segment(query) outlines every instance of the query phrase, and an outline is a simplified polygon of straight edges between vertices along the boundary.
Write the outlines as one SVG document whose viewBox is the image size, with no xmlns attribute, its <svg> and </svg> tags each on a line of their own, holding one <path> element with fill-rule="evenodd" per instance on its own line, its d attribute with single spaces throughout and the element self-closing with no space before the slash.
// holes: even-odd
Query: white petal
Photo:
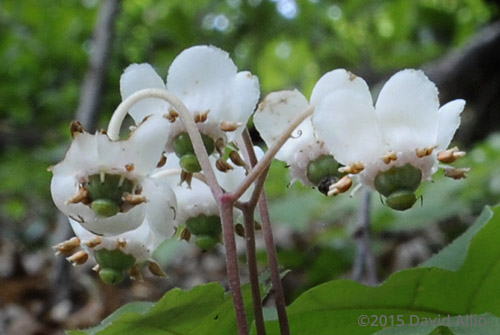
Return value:
<svg viewBox="0 0 500 335">
<path fill-rule="evenodd" d="M 209 188 L 206 184 L 194 178 L 189 189 L 186 185 L 176 185 L 174 188 L 178 203 L 178 213 L 176 220 L 179 225 L 184 224 L 188 218 L 203 215 L 219 215 L 219 209 Z"/>
<path fill-rule="evenodd" d="M 235 131 L 227 133 L 228 139 L 229 142 L 234 141 L 239 136 L 246 126 L 248 120 L 255 109 L 260 95 L 260 90 L 259 81 L 257 77 L 246 71 L 237 73 L 233 80 L 232 89 L 232 93 L 229 98 L 231 99 L 229 108 L 225 110 L 221 110 L 220 114 L 215 113 L 208 116 L 216 118 L 221 121 L 240 123 L 242 125 Z"/>
<path fill-rule="evenodd" d="M 97 153 L 95 136 L 88 133 L 80 133 L 74 138 L 69 148 L 63 161 L 53 167 L 52 171 L 54 175 L 76 175 L 80 173 L 80 171 L 84 171 L 90 167 L 94 167 L 99 161 L 98 153 Z M 106 136 L 105 134 L 100 136 Z"/>
<path fill-rule="evenodd" d="M 81 223 L 82 226 L 94 234 L 105 235 L 116 235 L 135 229 L 144 222 L 145 204 L 141 204 L 135 206 L 125 213 L 119 213 L 113 216 L 105 218 L 96 216 L 94 212 L 89 207 L 84 206 L 89 209 L 89 213 L 84 218 L 85 221 Z"/>
<path fill-rule="evenodd" d="M 381 90 L 376 106 L 376 112 L 383 138 L 392 150 L 397 151 L 406 151 L 421 148 L 431 147 L 436 144 L 435 142 L 438 126 L 438 112 L 439 104 L 437 88 L 425 75 L 422 71 L 410 70 L 403 70 L 391 77 Z"/>
<path fill-rule="evenodd" d="M 465 101 L 461 99 L 457 99 L 447 103 L 440 108 L 438 112 L 439 121 L 437 139 L 438 149 L 446 149 L 449 145 L 454 135 L 460 124 L 460 116 L 465 106 Z"/>
<path fill-rule="evenodd" d="M 343 69 L 336 69 L 325 74 L 319 79 L 314 88 L 311 95 L 310 103 L 315 106 L 327 95 L 341 89 L 350 90 L 357 93 L 367 100 L 372 101 L 372 97 L 367 84 L 363 79 Z"/>
<path fill-rule="evenodd" d="M 146 207 L 146 221 L 156 233 L 160 234 L 165 237 L 171 237 L 175 230 L 174 220 L 175 220 L 177 213 L 177 204 L 176 197 L 166 180 L 152 179 L 146 179 L 142 185 L 143 187 L 143 193 L 147 200 Z"/>
<path fill-rule="evenodd" d="M 227 108 L 230 92 L 230 86 L 237 71 L 237 69 L 227 53 L 213 46 L 196 46 L 185 50 L 176 57 L 169 68 L 167 79 L 167 89 L 181 99 L 191 113 L 203 113 L 210 109 L 209 119 Z"/>
<path fill-rule="evenodd" d="M 282 91 L 270 93 L 260 104 L 254 116 L 254 124 L 256 128 L 268 147 L 272 146 L 280 136 L 288 125 L 292 123 L 296 118 L 308 108 L 308 101 L 298 90 L 293 91 Z M 314 135 L 310 118 L 306 118 L 294 131 L 291 136 L 280 150 L 276 156 L 277 159 L 287 162 L 290 160 L 295 151 L 296 146 L 305 141 L 314 141 Z"/>
<path fill-rule="evenodd" d="M 123 101 L 124 100 L 135 92 L 145 89 L 150 88 L 165 89 L 165 85 L 162 79 L 149 64 L 132 64 L 123 73 L 120 80 L 120 88 Z M 168 109 L 169 104 L 160 99 L 152 98 L 148 98 L 137 103 L 130 109 L 129 113 L 134 119 L 137 125 L 147 116 L 153 114 L 164 114 Z"/>
<path fill-rule="evenodd" d="M 151 172 L 157 165 L 163 153 L 168 136 L 171 123 L 167 119 L 162 116 L 153 115 L 143 121 L 124 144 L 126 154 L 133 163 L 135 168 L 134 173 L 145 175 Z"/>
<path fill-rule="evenodd" d="M 335 159 L 342 164 L 347 165 L 359 161 L 367 163 L 381 156 L 385 150 L 380 133 L 372 104 L 367 98 L 351 90 L 338 90 L 322 99 L 320 104 L 317 106 L 313 115 L 313 123 L 317 134 L 320 139 L 324 141 L 329 151 L 333 154 Z"/>
</svg>

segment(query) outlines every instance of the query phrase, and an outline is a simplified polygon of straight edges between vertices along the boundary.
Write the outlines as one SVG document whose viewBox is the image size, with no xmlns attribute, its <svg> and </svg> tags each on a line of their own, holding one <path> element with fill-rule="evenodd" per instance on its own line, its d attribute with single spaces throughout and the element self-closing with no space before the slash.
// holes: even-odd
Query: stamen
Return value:
<svg viewBox="0 0 500 335">
<path fill-rule="evenodd" d="M 125 180 L 125 175 L 121 175 L 120 178 L 118 185 L 118 188 L 121 188 Z"/>
<path fill-rule="evenodd" d="M 68 200 L 67 203 L 70 204 L 70 203 L 75 204 L 80 202 L 84 204 L 86 204 L 90 203 L 89 194 L 88 190 L 85 187 L 81 186 L 74 197 Z"/>
<path fill-rule="evenodd" d="M 157 168 L 161 168 L 162 167 L 166 164 L 167 160 L 167 156 L 166 158 L 165 153 L 162 153 L 161 157 L 158 163 L 157 164 Z"/>
<path fill-rule="evenodd" d="M 134 171 L 135 167 L 133 163 L 125 165 L 125 167 L 126 171 L 131 173 L 132 172 Z"/>
<path fill-rule="evenodd" d="M 100 182 L 103 183 L 105 182 L 105 172 L 101 171 L 100 174 Z"/>
<path fill-rule="evenodd" d="M 70 131 L 72 138 L 75 138 L 78 134 L 83 133 L 85 132 L 83 127 L 81 123 L 78 121 L 72 121 L 70 125 Z"/>
<path fill-rule="evenodd" d="M 392 161 L 396 161 L 397 160 L 397 156 L 396 152 L 392 151 L 390 151 L 381 157 L 382 161 L 386 164 L 388 164 Z"/>
<path fill-rule="evenodd" d="M 166 114 L 162 115 L 172 123 L 176 121 L 176 120 L 179 115 L 177 111 L 171 107 L 169 107 L 169 109 L 168 114 Z"/>
<path fill-rule="evenodd" d="M 327 196 L 334 196 L 338 194 L 346 192 L 352 185 L 352 180 L 349 176 L 345 175 L 347 176 L 342 177 L 338 182 L 331 185 L 327 194 Z"/>
<path fill-rule="evenodd" d="M 445 176 L 456 180 L 466 178 L 468 173 L 470 170 L 470 168 L 445 168 L 444 171 Z"/>
<path fill-rule="evenodd" d="M 183 182 L 186 182 L 188 186 L 189 189 L 191 189 L 191 184 L 193 176 L 193 174 L 182 170 L 181 174 L 180 175 L 180 179 L 179 186 L 181 186 Z"/>
<path fill-rule="evenodd" d="M 150 261 L 148 265 L 148 268 L 150 272 L 154 275 L 159 277 L 166 278 L 168 277 L 167 274 L 166 274 L 158 263 L 154 261 Z"/>
<path fill-rule="evenodd" d="M 93 271 L 98 273 L 101 269 L 101 266 L 98 264 L 97 264 L 93 267 L 92 268 Z"/>
<path fill-rule="evenodd" d="M 116 244 L 115 244 L 117 249 L 122 249 L 126 248 L 127 245 L 127 241 L 122 238 L 120 238 L 116 240 Z"/>
<path fill-rule="evenodd" d="M 359 162 L 355 162 L 348 166 L 345 166 L 338 169 L 339 172 L 342 173 L 357 174 L 364 170 L 364 166 L 363 163 Z"/>
<path fill-rule="evenodd" d="M 189 242 L 189 241 L 191 238 L 191 232 L 186 228 L 185 228 L 181 231 L 180 235 L 180 239 Z"/>
<path fill-rule="evenodd" d="M 130 278 L 133 280 L 143 281 L 143 278 L 140 266 L 138 263 L 135 263 L 131 268 L 129 271 Z"/>
<path fill-rule="evenodd" d="M 147 200 L 145 196 L 137 194 L 134 194 L 128 193 L 127 192 L 123 194 L 122 199 L 125 203 L 135 206 L 145 202 L 147 202 Z"/>
<path fill-rule="evenodd" d="M 217 152 L 221 155 L 225 154 L 224 153 L 224 150 L 226 145 L 225 140 L 223 138 L 219 138 L 215 141 L 215 145 Z"/>
<path fill-rule="evenodd" d="M 241 157 L 237 151 L 231 151 L 229 155 L 229 157 L 233 164 L 234 164 L 237 166 L 238 166 L 245 168 L 248 172 L 249 168 L 248 165 L 246 163 Z"/>
<path fill-rule="evenodd" d="M 93 248 L 102 243 L 102 238 L 100 236 L 96 236 L 90 240 L 85 242 L 85 245 L 90 248 Z"/>
<path fill-rule="evenodd" d="M 88 259 L 89 258 L 88 253 L 83 250 L 81 250 L 66 258 L 73 266 L 77 265 L 81 265 L 85 263 Z"/>
<path fill-rule="evenodd" d="M 437 148 L 437 145 L 434 146 L 429 148 L 421 148 L 415 149 L 417 157 L 419 158 L 423 158 L 423 157 L 431 155 L 434 149 Z"/>
<path fill-rule="evenodd" d="M 221 122 L 220 127 L 221 130 L 225 132 L 231 132 L 237 130 L 238 127 L 242 125 L 242 123 L 238 122 Z"/>
<path fill-rule="evenodd" d="M 466 152 L 463 151 L 459 151 L 458 147 L 455 147 L 448 150 L 443 151 L 439 152 L 438 156 L 438 160 L 443 163 L 449 164 L 455 162 L 457 159 L 465 156 Z"/>
<path fill-rule="evenodd" d="M 216 162 L 216 167 L 219 171 L 224 172 L 226 172 L 233 169 L 233 167 L 227 162 L 222 158 L 219 158 Z"/>
<path fill-rule="evenodd" d="M 57 250 L 56 255 L 62 254 L 67 255 L 69 255 L 73 253 L 80 245 L 80 239 L 77 237 L 72 237 L 71 239 L 64 241 L 53 246 L 54 247 L 52 248 Z"/>
</svg>

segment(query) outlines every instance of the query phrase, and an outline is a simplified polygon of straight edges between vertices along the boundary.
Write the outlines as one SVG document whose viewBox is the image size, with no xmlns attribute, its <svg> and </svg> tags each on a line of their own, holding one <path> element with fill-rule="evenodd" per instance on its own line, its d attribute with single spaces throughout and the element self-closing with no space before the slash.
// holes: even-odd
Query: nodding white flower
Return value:
<svg viewBox="0 0 500 335">
<path fill-rule="evenodd" d="M 161 117 L 149 117 L 139 125 L 127 140 L 111 141 L 105 133 L 88 134 L 81 127 L 73 132 L 74 138 L 64 160 L 52 168 L 53 177 L 51 184 L 52 197 L 57 207 L 66 215 L 79 223 L 86 229 L 98 235 L 117 235 L 134 229 L 143 224 L 148 224 L 155 231 L 164 235 L 172 234 L 174 230 L 173 222 L 175 217 L 176 207 L 175 195 L 167 183 L 149 178 L 149 173 L 155 169 L 161 157 L 168 134 L 165 130 L 169 121 Z"/>
<path fill-rule="evenodd" d="M 121 78 L 120 84 L 123 99 L 140 90 L 150 88 L 166 89 L 178 97 L 184 104 L 192 115 L 202 134 L 209 155 L 216 149 L 222 151 L 227 143 L 233 141 L 243 130 L 257 103 L 260 93 L 258 78 L 246 71 L 239 72 L 227 53 L 213 46 L 196 46 L 187 49 L 180 53 L 174 60 L 169 69 L 166 84 L 163 81 L 149 64 L 133 64 L 127 68 Z M 137 123 L 150 114 L 157 114 L 164 115 L 171 120 L 172 125 L 166 147 L 167 152 L 176 152 L 179 157 L 194 153 L 183 148 L 191 144 L 182 142 L 177 145 L 176 140 L 179 135 L 185 134 L 185 129 L 181 121 L 177 121 L 178 114 L 164 101 L 154 98 L 150 98 L 138 103 L 130 110 L 130 114 Z M 189 172 L 198 172 L 188 168 Z"/>
<path fill-rule="evenodd" d="M 336 160 L 346 166 L 343 171 L 354 174 L 358 173 L 361 183 L 375 189 L 387 198 L 387 204 L 392 208 L 403 210 L 411 207 L 416 200 L 414 193 L 422 181 L 429 180 L 438 169 L 438 161 L 450 162 L 465 154 L 455 149 L 446 150 L 452 139 L 460 123 L 460 115 L 464 108 L 465 101 L 460 99 L 451 101 L 440 108 L 437 89 L 422 71 L 409 69 L 398 72 L 388 80 L 380 92 L 376 105 L 374 106 L 368 87 L 362 79 L 352 76 L 352 81 L 356 81 L 359 85 L 346 85 L 340 89 L 332 90 L 325 89 L 319 95 L 313 118 L 313 122 L 316 133 L 324 142 L 329 152 L 333 154 Z"/>
<path fill-rule="evenodd" d="M 334 70 L 324 75 L 316 84 L 312 92 L 310 102 L 297 90 L 273 92 L 266 96 L 259 106 L 254 116 L 254 123 L 261 136 L 268 146 L 273 145 L 287 126 L 310 106 L 316 107 L 327 93 L 350 87 L 354 90 L 367 85 L 365 82 L 344 70 Z M 293 177 L 299 180 L 305 185 L 318 187 L 324 193 L 324 183 L 328 187 L 333 179 L 335 180 L 342 175 L 337 171 L 339 166 L 331 155 L 322 138 L 317 136 L 313 127 L 312 118 L 308 116 L 295 130 L 277 154 L 276 158 L 287 163 Z"/>
<path fill-rule="evenodd" d="M 128 272 L 133 279 L 141 279 L 140 263 L 148 262 L 151 273 L 161 276 L 165 275 L 159 266 L 152 258 L 152 254 L 166 237 L 153 231 L 149 225 L 141 225 L 136 229 L 120 234 L 113 236 L 100 236 L 90 232 L 82 227 L 80 223 L 72 219 L 68 219 L 76 237 L 53 246 L 61 254 L 68 255 L 67 259 L 74 265 L 78 265 L 86 263 L 91 257 L 95 258 L 96 265 L 94 269 L 107 284 L 116 284 L 120 282 L 124 279 L 124 273 Z"/>
</svg>

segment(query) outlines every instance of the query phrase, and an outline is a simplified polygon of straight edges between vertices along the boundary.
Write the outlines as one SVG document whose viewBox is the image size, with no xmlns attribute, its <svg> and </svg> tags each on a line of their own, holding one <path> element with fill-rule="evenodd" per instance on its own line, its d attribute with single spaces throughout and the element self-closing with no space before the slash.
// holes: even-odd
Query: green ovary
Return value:
<svg viewBox="0 0 500 335">
<path fill-rule="evenodd" d="M 181 133 L 174 138 L 172 143 L 174 151 L 180 159 L 180 164 L 183 170 L 190 173 L 193 173 L 201 171 L 201 168 L 197 158 L 194 152 L 194 149 L 190 138 L 187 133 Z M 202 140 L 205 148 L 208 154 L 209 155 L 213 153 L 215 149 L 215 143 L 213 139 L 205 134 L 201 134 Z"/>
<path fill-rule="evenodd" d="M 99 275 L 104 282 L 108 284 L 113 285 L 120 283 L 124 278 L 124 272 L 128 270 L 135 264 L 136 260 L 132 255 L 126 254 L 119 250 L 114 250 L 100 249 L 95 252 L 95 257 L 97 262 L 100 266 Z"/>
<path fill-rule="evenodd" d="M 122 175 L 114 174 L 105 174 L 104 181 L 101 182 L 101 174 L 95 174 L 88 177 L 88 181 L 84 185 L 89 194 L 90 202 L 91 200 L 90 206 L 97 215 L 103 217 L 110 217 L 115 215 L 120 211 L 120 207 L 123 203 L 122 197 L 124 193 L 131 193 L 133 189 L 133 183 L 125 177 L 122 181 Z"/>
<path fill-rule="evenodd" d="M 221 222 L 220 217 L 216 215 L 209 216 L 205 215 L 198 215 L 200 216 L 189 218 L 186 222 L 186 226 L 191 233 L 196 236 L 195 244 L 203 250 L 207 250 L 211 249 L 216 246 L 219 241 L 219 237 L 222 231 Z"/>
<path fill-rule="evenodd" d="M 422 176 L 422 171 L 409 163 L 400 167 L 393 167 L 386 171 L 378 174 L 375 179 L 374 184 L 377 191 L 381 194 L 386 197 L 386 202 L 388 206 L 396 210 L 402 211 L 411 208 L 416 201 L 416 197 L 415 192 L 418 188 L 421 182 Z"/>
</svg>

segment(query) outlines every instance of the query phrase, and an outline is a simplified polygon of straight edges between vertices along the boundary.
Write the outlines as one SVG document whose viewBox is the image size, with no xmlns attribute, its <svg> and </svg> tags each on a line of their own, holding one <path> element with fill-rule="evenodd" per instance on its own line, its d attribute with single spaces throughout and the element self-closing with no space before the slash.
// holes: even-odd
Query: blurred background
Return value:
<svg viewBox="0 0 500 335">
<path fill-rule="evenodd" d="M 441 104 L 456 98 L 466 98 L 467 104 L 455 143 L 469 153 L 457 165 L 472 167 L 468 180 L 454 181 L 437 174 L 433 182 L 422 185 L 423 205 L 399 214 L 384 207 L 376 195 L 371 196 L 372 243 L 380 281 L 396 270 L 417 265 L 455 238 L 471 224 L 485 205 L 496 205 L 500 199 L 500 9 L 497 1 L 475 0 L 338 0 L 200 0 L 196 1 L 114 0 L 2 0 L 0 9 L 0 334 L 62 334 L 64 328 L 81 328 L 94 325 L 115 309 L 130 300 L 154 300 L 171 287 L 187 288 L 209 281 L 218 280 L 224 283 L 223 248 L 203 254 L 185 242 L 173 240 L 162 245 L 156 256 L 171 278 L 162 280 L 147 277 L 143 283 L 126 281 L 117 287 L 104 286 L 87 265 L 71 269 L 61 256 L 55 257 L 51 246 L 67 238 L 67 222 L 59 217 L 50 197 L 50 174 L 46 169 L 61 160 L 70 144 L 69 122 L 80 119 L 88 130 L 105 128 L 115 107 L 120 103 L 119 80 L 122 71 L 131 63 L 149 62 L 164 79 L 171 61 L 183 49 L 198 44 L 211 44 L 228 51 L 240 70 L 249 70 L 260 78 L 262 97 L 274 90 L 297 88 L 308 96 L 320 75 L 335 68 L 345 68 L 362 77 L 375 89 L 396 71 L 405 68 L 422 68 L 439 89 Z M 310 287 L 335 278 L 352 278 L 356 252 L 356 234 L 359 224 L 360 196 L 327 198 L 315 190 L 292 184 L 284 163 L 274 162 L 266 186 L 268 192 L 281 266 L 292 271 L 284 279 L 288 304 Z M 261 247 L 259 254 L 261 269 L 266 269 L 266 256 Z M 258 133 L 252 132 L 255 140 L 259 144 Z"/>
</svg>

